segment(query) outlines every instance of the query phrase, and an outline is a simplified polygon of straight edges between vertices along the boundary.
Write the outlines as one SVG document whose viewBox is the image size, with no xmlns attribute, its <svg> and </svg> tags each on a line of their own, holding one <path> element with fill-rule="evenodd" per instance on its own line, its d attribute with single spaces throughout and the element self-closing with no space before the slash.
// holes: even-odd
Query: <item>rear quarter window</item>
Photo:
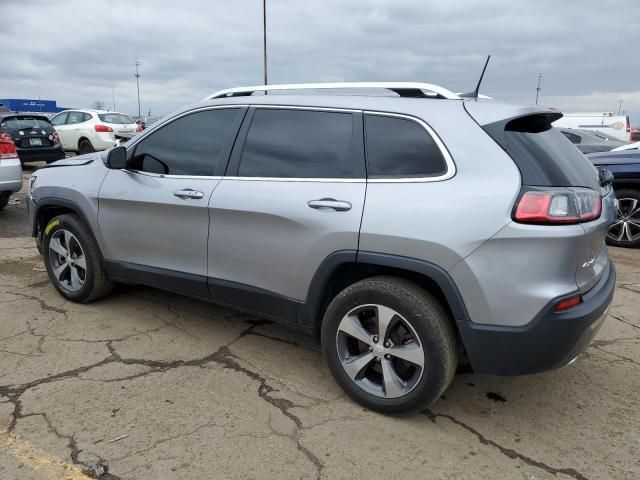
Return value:
<svg viewBox="0 0 640 480">
<path fill-rule="evenodd" d="M 409 119 L 375 114 L 366 114 L 365 118 L 367 173 L 369 178 L 420 177 L 435 177 L 444 175 L 447 171 L 447 164 L 442 153 L 432 137 L 418 122 Z"/>
</svg>

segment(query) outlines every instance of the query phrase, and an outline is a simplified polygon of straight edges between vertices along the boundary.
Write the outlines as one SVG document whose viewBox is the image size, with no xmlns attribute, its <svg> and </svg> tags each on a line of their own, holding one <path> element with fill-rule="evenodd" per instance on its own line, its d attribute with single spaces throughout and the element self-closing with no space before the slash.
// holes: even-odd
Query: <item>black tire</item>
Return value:
<svg viewBox="0 0 640 480">
<path fill-rule="evenodd" d="M 49 221 L 43 230 L 42 245 L 44 264 L 51 282 L 61 295 L 72 301 L 80 303 L 88 303 L 103 297 L 110 293 L 113 287 L 113 283 L 104 269 L 99 248 L 88 226 L 77 216 L 73 214 L 64 214 L 55 217 Z M 56 233 L 62 229 L 72 233 L 84 253 L 86 268 L 82 286 L 77 291 L 72 291 L 63 284 L 54 274 L 51 256 L 50 242 Z"/>
<path fill-rule="evenodd" d="M 619 203 L 617 219 L 618 220 L 630 213 L 629 219 L 635 223 L 627 225 L 629 234 L 633 240 L 629 240 L 629 236 L 622 230 L 622 224 L 615 224 L 611 226 L 607 235 L 606 240 L 607 244 L 613 246 L 631 248 L 636 248 L 640 247 L 640 227 L 636 227 L 635 224 L 640 225 L 640 190 L 628 189 L 615 190 Z M 637 203 L 636 209 L 632 212 L 627 211 L 634 199 Z M 622 238 L 618 239 L 622 234 Z"/>
<path fill-rule="evenodd" d="M 457 353 L 456 338 L 451 319 L 441 304 L 429 293 L 414 283 L 401 278 L 386 276 L 378 276 L 359 281 L 340 292 L 331 302 L 324 315 L 321 331 L 322 348 L 324 357 L 329 369 L 337 382 L 353 400 L 372 410 L 389 414 L 410 413 L 422 410 L 437 400 L 448 387 L 454 376 L 457 365 Z M 416 333 L 424 352 L 424 366 L 421 377 L 408 393 L 395 398 L 385 398 L 369 393 L 355 383 L 347 373 L 341 362 L 337 338 L 339 325 L 345 315 L 360 305 L 376 304 L 391 308 L 407 321 Z"/>
<path fill-rule="evenodd" d="M 95 150 L 90 141 L 86 139 L 84 139 L 80 141 L 78 148 L 78 154 L 81 155 L 94 152 Z"/>
<path fill-rule="evenodd" d="M 0 210 L 1 210 L 8 205 L 9 197 L 10 199 L 11 192 L 0 192 Z"/>
</svg>

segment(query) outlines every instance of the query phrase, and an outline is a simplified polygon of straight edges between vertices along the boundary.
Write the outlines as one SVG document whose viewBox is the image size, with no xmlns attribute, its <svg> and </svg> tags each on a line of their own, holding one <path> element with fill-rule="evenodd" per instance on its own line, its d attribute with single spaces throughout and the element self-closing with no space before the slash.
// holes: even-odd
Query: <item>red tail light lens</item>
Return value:
<svg viewBox="0 0 640 480">
<path fill-rule="evenodd" d="M 521 196 L 514 210 L 513 219 L 518 222 L 525 223 L 548 224 L 572 224 L 594 220 L 600 216 L 602 207 L 602 201 L 599 192 L 584 188 L 578 188 L 568 189 L 530 190 L 525 190 Z"/>
<path fill-rule="evenodd" d="M 11 135 L 7 133 L 0 133 L 0 160 L 18 159 L 17 150 L 16 152 L 15 144 Z"/>
<path fill-rule="evenodd" d="M 143 128 L 141 126 L 137 126 L 135 130 L 137 133 L 138 131 L 138 133 L 143 131 Z"/>
<path fill-rule="evenodd" d="M 105 125 L 96 124 L 94 127 L 96 132 L 113 132 L 113 129 L 110 127 Z"/>
<path fill-rule="evenodd" d="M 54 145 L 56 145 L 60 143 L 60 140 L 59 135 L 55 130 L 52 135 L 52 140 Z"/>
<path fill-rule="evenodd" d="M 582 298 L 580 295 L 576 295 L 565 299 L 557 303 L 554 307 L 554 312 L 561 312 L 567 310 L 576 306 L 582 303 Z"/>
</svg>

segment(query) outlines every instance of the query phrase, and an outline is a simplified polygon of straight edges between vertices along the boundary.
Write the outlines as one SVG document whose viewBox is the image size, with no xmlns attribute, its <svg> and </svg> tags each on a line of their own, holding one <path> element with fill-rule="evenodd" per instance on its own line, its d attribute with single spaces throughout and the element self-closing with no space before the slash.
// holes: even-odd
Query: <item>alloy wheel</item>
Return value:
<svg viewBox="0 0 640 480">
<path fill-rule="evenodd" d="M 52 236 L 49 242 L 49 262 L 54 276 L 60 285 L 65 289 L 72 292 L 80 290 L 84 284 L 86 277 L 86 260 L 84 252 L 80 243 L 75 235 L 69 231 L 64 229 L 58 229 Z"/>
<path fill-rule="evenodd" d="M 346 373 L 356 385 L 370 394 L 383 398 L 396 398 L 404 396 L 413 390 L 421 379 L 424 370 L 425 356 L 423 347 L 414 328 L 407 319 L 391 308 L 381 305 L 371 304 L 356 307 L 347 313 L 340 322 L 336 336 L 337 349 L 340 362 Z"/>
<path fill-rule="evenodd" d="M 607 236 L 612 240 L 620 242 L 633 242 L 640 239 L 640 200 L 633 198 L 620 198 L 618 201 L 618 207 L 616 220 L 609 229 Z"/>
</svg>

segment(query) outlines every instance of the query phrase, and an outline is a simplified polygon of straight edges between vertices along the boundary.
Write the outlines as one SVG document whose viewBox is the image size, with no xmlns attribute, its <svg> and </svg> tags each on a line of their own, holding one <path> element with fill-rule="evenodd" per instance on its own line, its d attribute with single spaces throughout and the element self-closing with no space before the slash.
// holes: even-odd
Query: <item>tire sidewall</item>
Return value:
<svg viewBox="0 0 640 480">
<path fill-rule="evenodd" d="M 74 301 L 82 301 L 90 295 L 94 287 L 96 267 L 93 262 L 93 239 L 89 238 L 84 229 L 80 228 L 78 220 L 68 215 L 63 215 L 54 218 L 48 223 L 43 232 L 43 239 L 42 243 L 44 264 L 51 282 L 54 286 L 64 297 Z M 86 272 L 84 284 L 79 290 L 75 291 L 68 290 L 61 285 L 53 273 L 49 254 L 50 254 L 49 244 L 53 234 L 62 229 L 70 231 L 76 238 L 79 242 L 84 253 L 86 264 Z"/>
<path fill-rule="evenodd" d="M 90 141 L 86 140 L 84 140 L 79 144 L 78 149 L 78 151 L 80 155 L 91 153 L 95 151 Z"/>
<path fill-rule="evenodd" d="M 442 360 L 442 339 L 445 333 L 439 330 L 438 320 L 434 318 L 434 312 L 417 308 L 417 304 L 413 302 L 410 295 L 404 298 L 390 292 L 369 287 L 353 289 L 349 287 L 334 299 L 325 312 L 321 334 L 324 359 L 339 385 L 355 400 L 372 410 L 388 413 L 409 413 L 419 410 L 436 400 L 444 389 L 448 381 L 445 367 Z M 403 397 L 389 399 L 377 397 L 363 390 L 352 381 L 343 368 L 338 355 L 336 343 L 336 333 L 341 320 L 351 309 L 366 304 L 380 304 L 393 309 L 406 319 L 415 330 L 425 354 L 425 366 L 420 381 L 413 390 Z"/>
</svg>

